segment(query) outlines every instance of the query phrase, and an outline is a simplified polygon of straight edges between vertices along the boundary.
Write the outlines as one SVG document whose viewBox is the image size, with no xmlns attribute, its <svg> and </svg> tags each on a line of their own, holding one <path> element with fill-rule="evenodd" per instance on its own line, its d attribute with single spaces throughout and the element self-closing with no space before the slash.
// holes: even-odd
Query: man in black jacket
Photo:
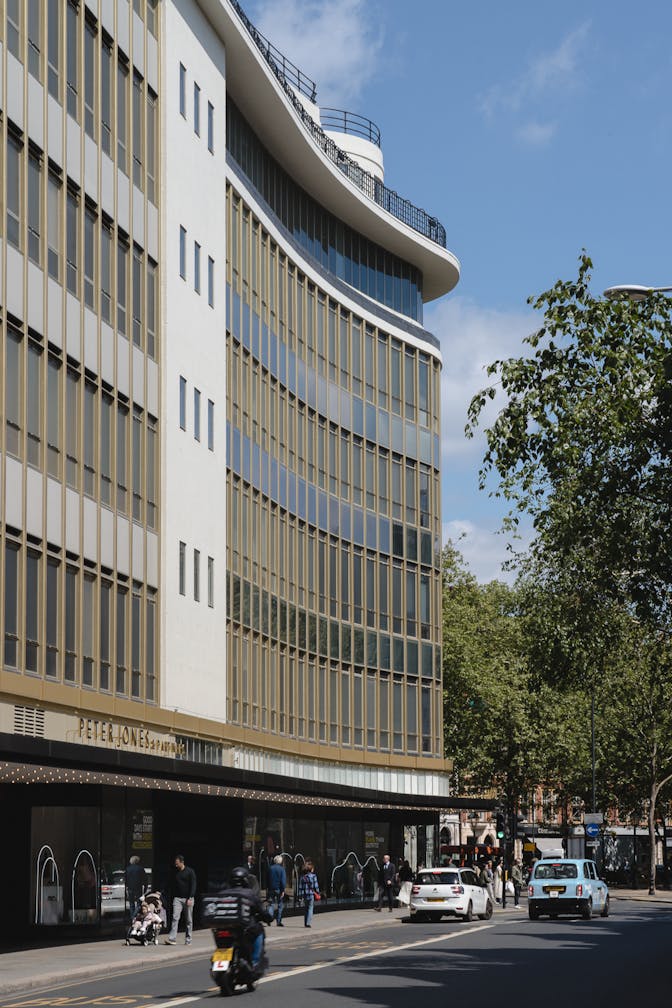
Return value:
<svg viewBox="0 0 672 1008">
<path fill-rule="evenodd" d="M 395 895 L 396 868 L 390 859 L 390 855 L 386 853 L 383 859 L 383 863 L 378 874 L 379 892 L 378 905 L 375 909 L 379 912 L 382 910 L 383 898 L 387 900 L 390 913 L 392 913 Z"/>
<path fill-rule="evenodd" d="M 185 865 L 184 855 L 177 854 L 174 860 L 175 870 L 171 885 L 172 905 L 172 920 L 170 932 L 164 944 L 171 945 L 176 944 L 179 923 L 181 915 L 185 912 L 185 944 L 191 944 L 192 938 L 193 908 L 197 882 L 195 872 Z"/>
</svg>

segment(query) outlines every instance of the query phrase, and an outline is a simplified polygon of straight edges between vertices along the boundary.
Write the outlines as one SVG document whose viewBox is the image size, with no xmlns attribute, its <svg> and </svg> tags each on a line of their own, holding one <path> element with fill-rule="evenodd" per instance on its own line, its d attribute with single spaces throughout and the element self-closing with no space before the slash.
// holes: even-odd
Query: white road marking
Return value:
<svg viewBox="0 0 672 1008">
<path fill-rule="evenodd" d="M 485 924 L 448 934 L 401 945 L 394 945 L 351 956 L 342 957 L 331 961 L 323 962 L 304 967 L 300 967 L 290 971 L 276 973 L 262 978 L 258 983 L 265 983 L 306 973 L 333 966 L 383 955 L 393 952 L 397 953 L 402 951 L 450 940 L 464 935 L 478 932 L 492 928 L 495 925 Z M 164 1008 L 160 1004 L 151 1008 Z"/>
<path fill-rule="evenodd" d="M 392 953 L 397 953 L 407 950 L 454 939 L 469 934 L 475 933 L 492 928 L 493 924 L 485 924 L 436 937 L 400 945 L 392 945 L 352 956 L 347 956 L 287 971 L 274 973 L 259 980 L 259 984 L 280 980 L 334 966 Z M 149 1006 L 147 1008 L 173 1008 L 200 1000 L 203 995 L 198 995 L 176 999 L 172 999 Z"/>
</svg>

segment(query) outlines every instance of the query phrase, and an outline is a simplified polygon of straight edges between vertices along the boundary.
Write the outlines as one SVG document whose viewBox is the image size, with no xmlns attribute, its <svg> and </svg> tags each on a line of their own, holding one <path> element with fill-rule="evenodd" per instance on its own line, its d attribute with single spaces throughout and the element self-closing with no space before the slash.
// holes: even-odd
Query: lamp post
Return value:
<svg viewBox="0 0 672 1008">
<path fill-rule="evenodd" d="M 636 301 L 642 301 L 653 294 L 660 293 L 668 293 L 672 292 L 672 286 L 646 286 L 634 284 L 625 284 L 608 287 L 604 292 L 604 296 L 611 300 L 626 299 Z"/>
<path fill-rule="evenodd" d="M 469 818 L 473 834 L 474 859 L 476 862 L 478 858 L 477 843 L 477 839 L 478 827 L 480 816 L 476 810 L 469 812 L 468 817 Z"/>
</svg>

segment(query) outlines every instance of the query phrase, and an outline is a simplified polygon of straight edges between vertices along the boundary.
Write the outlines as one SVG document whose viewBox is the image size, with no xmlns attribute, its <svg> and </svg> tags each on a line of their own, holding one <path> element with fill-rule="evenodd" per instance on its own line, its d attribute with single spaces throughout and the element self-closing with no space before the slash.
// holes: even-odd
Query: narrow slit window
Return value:
<svg viewBox="0 0 672 1008">
<path fill-rule="evenodd" d="M 200 136 L 200 96 L 201 92 L 198 84 L 194 82 L 194 97 L 193 95 L 194 106 L 193 110 L 194 116 L 194 132 Z"/>
<path fill-rule="evenodd" d="M 199 243 L 195 241 L 194 246 L 194 290 L 200 294 L 201 284 L 200 273 L 201 251 L 201 247 Z"/>
<path fill-rule="evenodd" d="M 214 108 L 212 103 L 208 102 L 207 109 L 207 134 L 208 150 L 214 154 Z"/>
<path fill-rule="evenodd" d="M 179 71 L 179 102 L 180 114 L 186 119 L 186 69 L 180 62 Z"/>
<path fill-rule="evenodd" d="M 186 431 L 186 399 L 187 383 L 184 377 L 180 376 L 179 385 L 179 416 L 180 428 Z"/>
<path fill-rule="evenodd" d="M 180 226 L 179 237 L 179 268 L 180 276 L 184 279 L 186 279 L 186 229 L 182 226 Z"/>
<path fill-rule="evenodd" d="M 214 279 L 215 263 L 213 257 L 208 257 L 208 303 L 211 308 L 214 308 Z"/>
<path fill-rule="evenodd" d="M 194 439 L 200 442 L 201 436 L 201 391 L 194 387 Z"/>
</svg>

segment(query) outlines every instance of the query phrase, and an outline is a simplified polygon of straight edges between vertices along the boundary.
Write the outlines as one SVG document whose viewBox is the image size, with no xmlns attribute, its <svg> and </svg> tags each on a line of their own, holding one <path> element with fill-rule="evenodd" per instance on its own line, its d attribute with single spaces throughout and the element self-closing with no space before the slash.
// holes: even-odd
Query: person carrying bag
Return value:
<svg viewBox="0 0 672 1008">
<path fill-rule="evenodd" d="M 310 929 L 314 910 L 314 901 L 321 899 L 318 880 L 314 870 L 314 866 L 312 860 L 306 860 L 304 866 L 302 874 L 299 881 L 299 896 L 304 900 L 304 926 Z"/>
</svg>

